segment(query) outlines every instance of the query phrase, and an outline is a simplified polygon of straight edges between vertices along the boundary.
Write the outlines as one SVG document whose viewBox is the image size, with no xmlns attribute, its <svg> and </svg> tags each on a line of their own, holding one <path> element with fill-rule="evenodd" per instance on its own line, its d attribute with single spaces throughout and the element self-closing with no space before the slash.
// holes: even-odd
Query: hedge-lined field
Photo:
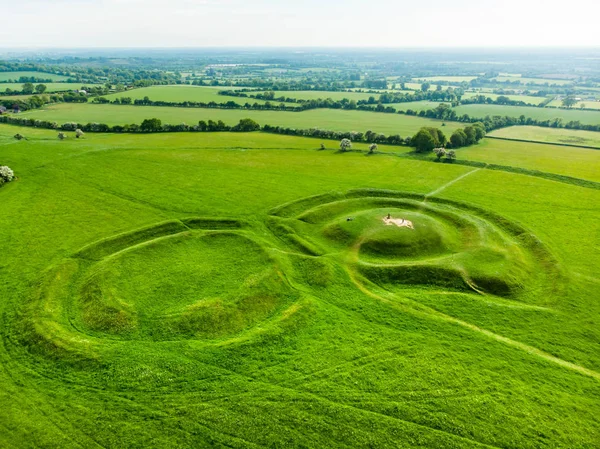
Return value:
<svg viewBox="0 0 600 449">
<path fill-rule="evenodd" d="M 496 130 L 490 133 L 490 136 L 513 139 L 527 140 L 537 142 L 587 146 L 600 148 L 600 133 L 592 131 L 544 128 L 533 126 L 514 126 Z"/>
<path fill-rule="evenodd" d="M 40 110 L 29 111 L 21 116 L 46 120 L 53 120 L 59 123 L 70 122 L 86 123 L 91 122 L 105 123 L 110 125 L 140 123 L 145 119 L 155 117 L 161 119 L 163 123 L 178 124 L 184 122 L 188 124 L 197 124 L 199 120 L 222 120 L 229 125 L 235 125 L 240 119 L 250 118 L 262 125 L 280 126 L 304 129 L 319 128 L 337 131 L 353 131 L 364 132 L 368 130 L 389 135 L 398 134 L 403 137 L 412 136 L 423 126 L 441 127 L 443 121 L 395 114 L 378 113 L 367 111 L 354 111 L 327 109 L 321 109 L 298 112 L 239 110 L 167 107 L 81 104 L 70 104 L 50 105 Z M 448 136 L 456 129 L 464 127 L 464 124 L 448 121 L 443 129 Z"/>
</svg>

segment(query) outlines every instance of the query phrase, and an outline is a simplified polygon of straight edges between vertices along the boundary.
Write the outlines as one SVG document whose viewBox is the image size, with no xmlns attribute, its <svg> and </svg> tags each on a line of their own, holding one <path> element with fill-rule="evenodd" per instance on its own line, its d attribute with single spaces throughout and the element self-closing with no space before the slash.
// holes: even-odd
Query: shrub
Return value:
<svg viewBox="0 0 600 449">
<path fill-rule="evenodd" d="M 7 166 L 0 166 L 0 185 L 5 183 L 6 182 L 10 182 L 15 179 L 14 178 L 14 173 L 12 169 L 11 169 Z"/>
<path fill-rule="evenodd" d="M 15 139 L 19 141 L 25 138 L 24 137 L 24 136 L 18 133 L 14 136 Z"/>
<path fill-rule="evenodd" d="M 434 152 L 438 161 L 447 154 L 445 149 L 441 147 L 434 149 Z"/>
<path fill-rule="evenodd" d="M 59 132 L 58 135 L 59 140 L 64 140 L 66 138 L 66 134 L 62 132 Z"/>
<path fill-rule="evenodd" d="M 84 132 L 80 129 L 78 127 L 75 132 L 76 138 L 80 138 L 84 136 Z"/>
<path fill-rule="evenodd" d="M 345 151 L 349 150 L 352 146 L 352 142 L 347 138 L 343 138 L 340 143 L 340 147 L 341 151 Z"/>
<path fill-rule="evenodd" d="M 454 161 L 456 158 L 456 154 L 454 150 L 450 150 L 446 152 L 445 157 L 446 155 L 446 160 L 450 162 Z"/>
<path fill-rule="evenodd" d="M 378 149 L 378 145 L 374 143 L 369 146 L 369 153 L 373 153 Z"/>
</svg>

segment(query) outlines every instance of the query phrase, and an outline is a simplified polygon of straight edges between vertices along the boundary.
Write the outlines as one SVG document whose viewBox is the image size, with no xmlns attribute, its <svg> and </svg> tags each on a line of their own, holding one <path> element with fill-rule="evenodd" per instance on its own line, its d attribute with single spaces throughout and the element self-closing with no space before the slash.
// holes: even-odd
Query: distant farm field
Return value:
<svg viewBox="0 0 600 449">
<path fill-rule="evenodd" d="M 568 85 L 573 83 L 572 81 L 563 79 L 532 78 L 523 77 L 517 76 L 499 76 L 492 79 L 499 82 L 504 82 L 508 81 L 513 82 L 517 82 L 521 84 L 527 84 L 546 85 L 544 84 L 553 85 Z"/>
<path fill-rule="evenodd" d="M 128 97 L 134 100 L 148 98 L 153 101 L 160 101 L 180 103 L 188 101 L 210 103 L 208 102 L 223 103 L 230 101 L 243 105 L 247 102 L 252 104 L 256 102 L 262 104 L 266 102 L 249 98 L 234 97 L 219 95 L 218 91 L 229 90 L 236 90 L 235 88 L 225 87 L 192 86 L 188 85 L 168 85 L 166 86 L 156 86 L 134 89 L 103 96 L 111 101 L 117 98 Z"/>
<path fill-rule="evenodd" d="M 296 128 L 318 128 L 339 131 L 355 131 L 364 132 L 368 130 L 388 135 L 397 134 L 406 137 L 414 134 L 423 126 L 440 126 L 442 122 L 437 120 L 394 114 L 326 109 L 311 110 L 300 112 L 237 110 L 197 108 L 130 106 L 80 104 L 59 104 L 45 107 L 44 109 L 29 111 L 21 116 L 56 121 L 60 123 L 73 121 L 81 123 L 96 122 L 110 125 L 140 123 L 145 119 L 155 117 L 161 119 L 163 123 L 178 124 L 184 122 L 188 124 L 196 124 L 200 120 L 223 120 L 226 124 L 234 125 L 242 118 L 252 118 L 260 124 Z M 463 123 L 447 122 L 444 131 L 449 134 L 456 129 L 464 127 Z"/>
<path fill-rule="evenodd" d="M 576 110 L 582 107 L 588 109 L 596 109 L 600 110 L 600 101 L 596 100 L 583 100 L 576 103 L 572 108 Z M 553 107 L 562 107 L 562 100 L 554 100 L 547 105 Z"/>
<path fill-rule="evenodd" d="M 522 101 L 529 104 L 537 105 L 541 103 L 547 99 L 544 97 L 540 97 L 523 95 L 501 95 L 508 98 L 513 101 Z M 483 95 L 494 100 L 495 100 L 502 94 L 496 94 L 484 92 L 466 92 L 463 96 L 464 99 L 472 98 L 476 96 Z"/>
<path fill-rule="evenodd" d="M 9 80 L 18 81 L 20 77 L 32 77 L 44 79 L 50 79 L 53 81 L 65 81 L 69 78 L 66 76 L 49 73 L 32 71 L 17 71 L 15 72 L 0 72 L 0 82 Z M 0 91 L 1 89 L 2 83 L 0 83 Z"/>
<path fill-rule="evenodd" d="M 507 116 L 517 118 L 522 115 L 539 120 L 553 120 L 560 117 L 565 123 L 571 121 L 579 121 L 583 124 L 596 125 L 600 125 L 600 111 L 586 111 L 571 109 L 545 108 L 522 106 L 489 105 L 479 104 L 470 104 L 456 107 L 455 110 L 459 115 L 467 114 L 472 117 L 482 118 L 486 116 Z"/>
<path fill-rule="evenodd" d="M 433 83 L 447 81 L 445 82 L 456 83 L 469 82 L 477 78 L 477 76 L 436 76 L 432 77 L 426 77 L 412 78 L 416 82 L 426 82 Z"/>
<path fill-rule="evenodd" d="M 457 150 L 458 158 L 501 165 L 506 165 L 551 173 L 566 175 L 577 178 L 600 182 L 600 151 L 591 149 L 578 148 L 527 142 L 521 142 L 492 139 L 485 139 L 478 144 Z"/>
<path fill-rule="evenodd" d="M 596 132 L 580 130 L 575 130 L 539 127 L 535 126 L 514 126 L 496 130 L 490 133 L 490 136 L 505 138 L 525 140 L 547 143 L 556 143 L 596 147 L 600 148 L 600 132 Z"/>
<path fill-rule="evenodd" d="M 381 93 L 348 92 L 330 91 L 275 91 L 275 97 L 279 97 L 283 96 L 287 98 L 302 99 L 302 100 L 323 99 L 329 98 L 333 100 L 339 100 L 346 99 L 358 101 L 361 100 L 367 100 L 371 97 L 373 97 L 377 100 Z"/>
<path fill-rule="evenodd" d="M 396 103 L 388 105 L 383 106 L 391 106 L 395 108 L 399 111 L 404 111 L 409 110 L 418 111 L 425 110 L 434 109 L 439 106 L 440 102 L 430 101 L 417 101 L 413 102 L 408 102 Z"/>
<path fill-rule="evenodd" d="M 81 89 L 82 84 L 74 83 L 34 83 L 34 86 L 38 84 L 44 84 L 47 88 L 45 93 L 60 92 L 70 91 L 77 90 Z M 0 96 L 5 95 L 6 89 L 10 89 L 14 91 L 21 91 L 23 87 L 23 83 L 0 83 Z"/>
</svg>

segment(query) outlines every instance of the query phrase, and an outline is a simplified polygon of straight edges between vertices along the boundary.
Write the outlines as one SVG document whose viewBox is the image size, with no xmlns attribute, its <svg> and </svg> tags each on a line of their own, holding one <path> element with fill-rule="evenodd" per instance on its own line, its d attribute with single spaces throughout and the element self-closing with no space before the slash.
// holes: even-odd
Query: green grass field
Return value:
<svg viewBox="0 0 600 449">
<path fill-rule="evenodd" d="M 485 139 L 479 144 L 457 150 L 459 159 L 464 159 L 502 165 L 508 165 L 516 167 L 570 176 L 577 178 L 600 182 L 600 176 L 599 163 L 600 155 L 597 150 L 580 148 L 576 148 L 530 142 L 517 142 L 493 139 Z"/>
<path fill-rule="evenodd" d="M 318 91 L 275 91 L 275 96 L 279 97 L 283 96 L 287 98 L 291 98 L 307 100 L 318 99 L 325 99 L 330 98 L 333 100 L 341 100 L 346 98 L 352 100 L 358 101 L 361 100 L 367 100 L 371 97 L 373 97 L 377 100 L 380 94 L 369 93 L 353 92 Z"/>
<path fill-rule="evenodd" d="M 391 106 L 395 108 L 399 111 L 405 111 L 410 109 L 414 111 L 418 111 L 425 110 L 434 109 L 441 103 L 432 101 L 416 101 L 414 102 L 407 102 L 390 104 L 384 106 Z"/>
<path fill-rule="evenodd" d="M 545 97 L 541 97 L 522 95 L 503 95 L 514 101 L 522 101 L 529 104 L 538 105 L 547 99 Z M 483 95 L 494 100 L 495 100 L 501 95 L 497 94 L 480 92 L 466 92 L 463 97 L 464 99 L 468 99 L 476 96 Z"/>
<path fill-rule="evenodd" d="M 46 93 L 59 92 L 77 90 L 81 89 L 82 85 L 74 83 L 44 83 L 47 87 Z M 23 83 L 0 83 L 0 96 L 5 94 L 6 89 L 10 89 L 14 91 L 18 91 L 22 90 Z"/>
<path fill-rule="evenodd" d="M 115 98 L 128 97 L 134 99 L 142 99 L 147 96 L 153 101 L 183 102 L 188 101 L 207 103 L 213 101 L 217 103 L 222 103 L 232 101 L 242 105 L 248 102 L 252 104 L 257 103 L 264 104 L 264 101 L 247 98 L 232 97 L 220 95 L 217 93 L 222 90 L 235 90 L 228 87 L 213 87 L 181 85 L 170 85 L 166 86 L 155 86 L 144 88 L 140 88 L 104 96 L 111 101 Z"/>
<path fill-rule="evenodd" d="M 404 137 L 415 134 L 422 126 L 440 126 L 442 121 L 393 114 L 377 113 L 365 111 L 351 111 L 327 109 L 321 109 L 298 112 L 266 111 L 163 107 L 126 106 L 83 104 L 59 104 L 21 114 L 21 116 L 56 121 L 60 123 L 72 121 L 83 123 L 92 122 L 115 124 L 140 123 L 147 118 L 158 117 L 165 123 L 177 124 L 181 123 L 194 124 L 201 120 L 222 120 L 228 124 L 233 125 L 243 118 L 252 118 L 262 125 L 271 125 L 306 129 L 319 128 L 340 131 L 357 131 L 364 132 L 368 130 L 386 134 L 399 134 Z M 459 123 L 448 122 L 443 130 L 448 134 L 463 125 Z"/>
<path fill-rule="evenodd" d="M 583 124 L 587 124 L 596 125 L 600 124 L 600 111 L 586 111 L 571 109 L 542 108 L 527 106 L 482 105 L 480 104 L 472 104 L 468 105 L 462 105 L 455 108 L 458 115 L 467 114 L 473 117 L 478 117 L 493 116 L 497 115 L 502 116 L 508 116 L 517 118 L 522 115 L 539 120 L 553 120 L 560 117 L 565 123 L 572 120 L 579 121 Z"/>
<path fill-rule="evenodd" d="M 457 83 L 459 84 L 463 82 L 469 82 L 477 78 L 477 76 L 436 76 L 432 77 L 413 78 L 414 81 L 420 83 L 425 82 L 434 83 L 444 81 L 451 83 Z"/>
<path fill-rule="evenodd" d="M 572 108 L 576 110 L 577 109 L 581 108 L 582 106 L 587 109 L 600 109 L 600 101 L 584 100 L 575 104 Z M 562 107 L 562 100 L 552 100 L 548 105 L 548 106 L 553 107 Z"/>
<path fill-rule="evenodd" d="M 366 155 L 364 144 L 347 153 L 320 149 L 318 140 L 254 133 L 124 135 L 94 134 L 58 141 L 56 132 L 0 125 L 0 163 L 13 167 L 19 179 L 0 188 L 0 283 L 2 338 L 0 348 L 0 447 L 135 447 L 474 448 L 592 448 L 600 438 L 600 379 L 598 279 L 600 191 L 513 173 L 397 157 L 392 154 Z M 539 145 L 514 146 L 501 141 L 486 141 L 478 147 L 460 150 L 459 158 L 493 158 L 503 165 L 525 166 L 590 179 L 590 167 L 600 163 L 600 152 Z M 386 225 L 382 219 L 388 214 L 413 226 Z M 570 155 L 560 163 L 547 161 L 553 154 Z M 11 137 L 18 131 L 29 138 L 19 142 Z"/>
<path fill-rule="evenodd" d="M 67 81 L 68 77 L 60 75 L 50 73 L 31 71 L 19 71 L 15 72 L 0 72 L 0 81 L 7 81 L 9 80 L 18 81 L 20 77 L 33 77 L 45 79 L 50 79 L 53 81 Z"/>
<path fill-rule="evenodd" d="M 600 133 L 589 131 L 564 129 L 546 128 L 531 126 L 515 126 L 496 130 L 490 133 L 491 136 L 513 139 L 518 139 L 546 143 L 556 143 L 596 147 L 600 148 Z"/>
<path fill-rule="evenodd" d="M 545 85 L 546 83 L 550 85 L 560 85 L 562 86 L 572 84 L 574 82 L 570 80 L 560 79 L 536 78 L 532 78 L 517 76 L 498 76 L 498 77 L 491 79 L 500 82 L 504 82 L 508 81 L 513 82 L 517 81 L 521 84 L 526 84 Z"/>
</svg>

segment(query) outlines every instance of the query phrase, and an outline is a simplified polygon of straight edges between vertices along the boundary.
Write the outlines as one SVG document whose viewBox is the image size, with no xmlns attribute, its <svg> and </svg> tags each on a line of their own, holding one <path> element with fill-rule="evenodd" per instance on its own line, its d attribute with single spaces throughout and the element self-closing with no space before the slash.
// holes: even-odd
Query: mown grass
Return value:
<svg viewBox="0 0 600 449">
<path fill-rule="evenodd" d="M 499 116 L 507 116 L 517 118 L 523 115 L 527 118 L 531 118 L 539 120 L 553 120 L 557 118 L 562 119 L 564 123 L 571 121 L 579 121 L 583 124 L 597 125 L 600 124 L 600 112 L 592 111 L 569 109 L 545 108 L 526 106 L 485 105 L 479 104 L 460 105 L 454 109 L 458 115 L 467 114 L 472 117 Z"/>
<path fill-rule="evenodd" d="M 423 126 L 441 126 L 442 121 L 417 117 L 362 111 L 353 111 L 326 109 L 321 109 L 298 112 L 240 110 L 166 107 L 157 107 L 81 104 L 70 104 L 49 105 L 43 109 L 28 112 L 21 116 L 56 121 L 60 123 L 74 121 L 80 123 L 96 122 L 110 125 L 140 123 L 145 119 L 155 117 L 160 119 L 165 123 L 178 124 L 184 122 L 188 124 L 196 124 L 200 120 L 223 120 L 226 124 L 235 125 L 241 118 L 252 118 L 260 124 L 304 129 L 317 128 L 340 131 L 356 131 L 363 132 L 370 130 L 388 135 L 397 133 L 403 137 L 412 136 Z M 449 133 L 463 125 L 459 123 L 448 122 L 444 130 Z"/>
<path fill-rule="evenodd" d="M 591 131 L 562 129 L 537 127 L 533 126 L 515 126 L 496 130 L 490 133 L 490 136 L 512 139 L 527 140 L 535 142 L 550 143 L 596 147 L 600 148 L 600 133 Z"/>
<path fill-rule="evenodd" d="M 89 135 L 59 142 L 55 132 L 0 125 L 0 164 L 11 165 L 20 179 L 0 188 L 0 315 L 3 329 L 0 350 L 0 446 L 7 447 L 416 447 L 447 448 L 498 447 L 595 447 L 600 436 L 600 381 L 515 344 L 519 342 L 590 370 L 600 371 L 597 327 L 600 254 L 594 250 L 600 231 L 600 191 L 510 173 L 480 170 L 458 180 L 473 168 L 355 152 L 319 151 L 317 140 L 262 134 Z M 371 205 L 391 200 L 415 204 L 411 217 L 433 227 L 418 240 L 406 240 L 403 247 L 421 248 L 420 259 L 431 256 L 439 236 L 446 251 L 455 250 L 458 228 L 462 247 L 482 241 L 496 254 L 471 259 L 492 271 L 505 267 L 496 253 L 525 254 L 524 263 L 538 266 L 525 294 L 515 296 L 481 295 L 449 285 L 377 285 L 377 278 L 361 279 L 354 262 L 355 249 L 320 233 L 320 227 L 294 218 L 325 203 L 356 204 L 359 210 L 336 209 L 351 238 L 365 236 L 383 210 Z M 169 237 L 109 256 L 103 276 L 107 300 L 128 302 L 136 310 L 167 318 L 153 322 L 137 321 L 144 329 L 163 328 L 160 337 L 89 330 L 81 326 L 78 293 L 86 278 L 70 268 L 78 251 L 91 243 L 159 223 L 196 217 L 221 217 L 244 221 L 244 228 L 221 232 L 250 236 L 255 243 L 208 243 L 191 237 L 211 230 L 183 230 L 181 246 L 169 253 Z M 214 314 L 177 323 L 160 307 L 185 306 L 195 296 L 185 288 L 197 283 L 212 296 L 219 296 L 222 282 L 232 277 L 258 295 L 224 298 Z M 273 233 L 268 223 L 274 221 L 324 252 L 315 258 Z M 329 192 L 339 192 L 290 205 L 278 216 L 269 211 L 284 203 Z M 274 267 L 279 277 L 253 277 L 252 265 Z M 524 150 L 504 151 L 503 165 L 519 164 Z M 203 335 L 201 330 L 221 323 L 234 332 Z M 385 229 L 370 240 L 403 243 Z M 174 278 L 178 284 L 164 294 L 170 305 L 149 290 L 161 291 Z M 387 258 L 376 243 L 367 256 L 379 260 Z M 421 282 L 441 273 L 426 270 L 416 274 Z M 83 259 L 81 270 L 103 268 Z M 11 137 L 18 131 L 30 138 L 19 143 Z M 508 343 L 480 331 L 476 327 L 512 340 Z M 453 215 L 465 226 L 448 229 Z M 397 202 L 393 215 L 411 212 Z M 448 217 L 442 223 L 430 209 Z M 283 292 L 276 300 L 266 293 Z M 423 203 L 423 195 L 439 192 Z M 348 223 L 346 217 L 366 214 Z M 539 238 L 539 252 L 531 245 Z"/>
<path fill-rule="evenodd" d="M 600 170 L 598 165 L 600 156 L 597 150 L 569 147 L 529 142 L 520 142 L 495 139 L 485 139 L 479 144 L 457 150 L 457 158 L 501 165 L 510 165 L 516 167 L 570 176 L 593 181 L 600 181 Z"/>
<path fill-rule="evenodd" d="M 104 96 L 106 98 L 112 101 L 116 98 L 128 97 L 134 100 L 148 98 L 153 101 L 161 101 L 181 103 L 186 101 L 207 103 L 211 102 L 220 103 L 224 103 L 230 101 L 243 105 L 247 102 L 251 104 L 258 103 L 264 105 L 265 101 L 258 100 L 250 98 L 232 97 L 219 95 L 218 92 L 224 90 L 235 90 L 235 88 L 223 87 L 213 87 L 182 85 L 170 85 L 166 86 L 156 86 L 134 89 Z"/>
<path fill-rule="evenodd" d="M 516 101 L 522 101 L 529 104 L 538 105 L 547 99 L 544 97 L 540 97 L 524 95 L 502 95 L 503 96 L 507 97 L 511 100 Z M 477 96 L 482 95 L 491 99 L 495 100 L 501 95 L 492 93 L 484 92 L 465 92 L 462 98 L 467 99 Z"/>
</svg>

